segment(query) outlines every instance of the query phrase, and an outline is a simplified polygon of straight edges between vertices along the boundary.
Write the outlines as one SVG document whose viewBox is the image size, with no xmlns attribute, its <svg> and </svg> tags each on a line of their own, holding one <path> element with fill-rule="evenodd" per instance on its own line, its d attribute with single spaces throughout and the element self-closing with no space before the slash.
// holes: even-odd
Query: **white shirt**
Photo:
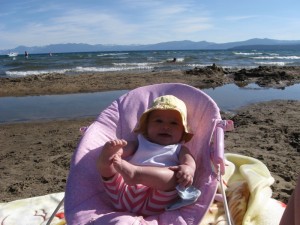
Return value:
<svg viewBox="0 0 300 225">
<path fill-rule="evenodd" d="M 130 160 L 131 163 L 137 165 L 159 166 L 163 167 L 168 166 L 174 166 L 179 164 L 179 152 L 181 148 L 181 144 L 177 144 L 169 145 L 166 146 L 157 144 L 149 141 L 141 135 L 138 135 L 138 141 L 139 143 L 138 148 L 133 156 Z"/>
</svg>

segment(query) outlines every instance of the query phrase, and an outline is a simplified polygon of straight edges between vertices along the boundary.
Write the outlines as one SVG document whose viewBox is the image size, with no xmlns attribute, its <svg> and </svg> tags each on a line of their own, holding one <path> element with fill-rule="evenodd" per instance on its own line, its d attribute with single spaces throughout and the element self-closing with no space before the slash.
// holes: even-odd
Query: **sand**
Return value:
<svg viewBox="0 0 300 225">
<path fill-rule="evenodd" d="M 95 118 L 80 118 L 82 119 L 42 121 L 8 124 L 0 124 L 0 141 L 1 145 L 0 158 L 0 202 L 6 202 L 22 198 L 26 198 L 56 192 L 64 191 L 69 168 L 70 159 L 80 139 L 79 128 L 90 124 Z M 273 101 L 248 106 L 239 110 L 234 114 L 221 114 L 224 118 L 234 120 L 236 130 L 226 133 L 225 140 L 226 152 L 237 153 L 257 158 L 267 165 L 276 182 L 272 185 L 273 197 L 286 203 L 294 188 L 300 169 L 300 101 Z M 0 78 L 0 96 L 15 96 L 87 92 L 122 89 L 132 89 L 136 87 L 154 83 L 169 82 L 179 82 L 202 88 L 222 85 L 226 83 L 238 83 L 242 85 L 253 82 L 259 82 L 265 75 L 253 77 L 248 69 L 245 73 L 248 76 L 237 79 L 239 71 L 229 72 L 219 68 L 210 67 L 203 71 L 197 69 L 187 72 L 178 71 L 122 74 L 122 73 L 79 75 L 75 76 L 55 75 L 46 75 L 21 78 Z M 299 68 L 275 68 L 273 74 L 294 74 L 294 78 L 281 76 L 279 80 L 274 78 L 259 84 L 263 86 L 283 87 L 295 83 L 299 83 Z M 264 68 L 265 73 L 271 68 Z"/>
</svg>

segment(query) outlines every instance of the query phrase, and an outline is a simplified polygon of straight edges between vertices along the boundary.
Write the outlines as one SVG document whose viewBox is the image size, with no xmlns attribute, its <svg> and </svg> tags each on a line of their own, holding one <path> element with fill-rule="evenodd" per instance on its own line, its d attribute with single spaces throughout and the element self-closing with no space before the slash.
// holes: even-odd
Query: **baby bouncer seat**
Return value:
<svg viewBox="0 0 300 225">
<path fill-rule="evenodd" d="M 223 153 L 223 132 L 227 127 L 226 122 L 221 119 L 219 109 L 216 103 L 207 95 L 198 89 L 184 84 L 172 83 L 167 84 L 158 84 L 141 87 L 128 92 L 112 103 L 109 107 L 102 111 L 95 121 L 87 128 L 72 158 L 70 171 L 67 183 L 65 198 L 65 214 L 68 225 L 87 224 L 107 225 L 111 224 L 116 225 L 140 225 L 144 224 L 153 225 L 167 225 L 171 224 L 182 225 L 190 225 L 199 224 L 209 207 L 215 196 L 218 184 L 217 167 L 221 173 L 224 173 Z M 179 98 L 185 102 L 188 110 L 188 123 L 194 133 L 194 137 L 186 144 L 196 160 L 197 168 L 194 179 L 194 186 L 200 190 L 201 194 L 195 203 L 172 211 L 166 211 L 158 215 L 144 217 L 128 212 L 119 212 L 114 209 L 110 200 L 104 189 L 101 179 L 96 167 L 96 161 L 103 146 L 108 140 L 115 139 L 136 140 L 136 135 L 133 131 L 139 117 L 152 103 L 155 98 L 165 94 L 173 95 Z"/>
</svg>

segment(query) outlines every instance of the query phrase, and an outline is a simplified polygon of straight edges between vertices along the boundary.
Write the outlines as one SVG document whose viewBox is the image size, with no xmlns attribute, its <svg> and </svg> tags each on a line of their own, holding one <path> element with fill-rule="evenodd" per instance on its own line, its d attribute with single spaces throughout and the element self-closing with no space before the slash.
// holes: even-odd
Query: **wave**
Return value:
<svg viewBox="0 0 300 225">
<path fill-rule="evenodd" d="M 96 55 L 100 57 L 105 56 L 116 56 L 123 55 L 127 55 L 130 53 L 104 53 L 102 54 L 101 54 Z"/>
<path fill-rule="evenodd" d="M 244 55 L 246 56 L 251 55 L 261 55 L 264 53 L 258 52 L 233 52 L 233 54 L 238 55 Z"/>
<path fill-rule="evenodd" d="M 155 67 L 149 66 L 130 66 L 128 67 L 75 67 L 77 68 L 73 71 L 76 72 L 109 72 L 129 70 L 150 70 L 154 68 Z"/>
<path fill-rule="evenodd" d="M 300 56 L 260 56 L 258 57 L 250 57 L 253 59 L 265 59 L 269 60 L 278 59 L 282 59 L 291 60 L 289 59 L 295 60 L 299 60 L 300 58 Z"/>
<path fill-rule="evenodd" d="M 280 56 L 279 55 L 278 53 L 268 53 L 268 55 L 276 56 Z"/>
<path fill-rule="evenodd" d="M 67 69 L 62 69 L 60 70 L 44 70 L 28 71 L 7 71 L 5 72 L 6 76 L 13 77 L 23 77 L 31 75 L 38 75 L 49 74 L 53 74 L 57 73 L 60 74 L 64 74 L 71 70 Z"/>
<path fill-rule="evenodd" d="M 272 66 L 270 65 L 277 66 L 285 66 L 286 64 L 290 64 L 291 62 L 290 63 L 284 62 L 255 62 L 255 64 L 261 65 Z"/>
<path fill-rule="evenodd" d="M 176 58 L 176 62 L 184 62 L 185 60 L 185 58 L 179 57 L 180 58 Z M 173 56 L 173 58 L 169 58 L 164 61 L 165 62 L 173 62 L 174 58 Z"/>
<path fill-rule="evenodd" d="M 118 66 L 124 67 L 125 65 L 125 67 L 129 66 L 144 67 L 148 67 L 152 65 L 156 65 L 159 63 L 112 63 L 113 65 Z"/>
<path fill-rule="evenodd" d="M 211 66 L 213 64 L 187 64 L 188 67 L 192 67 L 193 68 L 198 67 L 202 68 L 203 67 Z"/>
<path fill-rule="evenodd" d="M 74 68 L 70 69 L 52 70 L 46 70 L 26 71 L 7 71 L 5 72 L 6 76 L 11 77 L 23 77 L 31 75 L 55 74 L 79 73 L 92 72 L 114 72 L 118 71 L 139 70 L 151 70 L 155 67 L 152 66 L 142 65 L 139 65 L 135 66 L 129 66 L 109 67 L 81 67 L 81 66 Z"/>
</svg>

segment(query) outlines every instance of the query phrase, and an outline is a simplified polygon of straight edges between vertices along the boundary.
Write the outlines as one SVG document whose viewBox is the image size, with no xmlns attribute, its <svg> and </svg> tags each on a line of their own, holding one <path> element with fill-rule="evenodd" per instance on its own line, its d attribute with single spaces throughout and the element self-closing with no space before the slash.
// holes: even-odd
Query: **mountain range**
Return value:
<svg viewBox="0 0 300 225">
<path fill-rule="evenodd" d="M 265 38 L 263 39 L 255 38 L 244 41 L 223 43 L 218 43 L 203 41 L 196 42 L 187 40 L 179 41 L 175 41 L 163 42 L 154 44 L 140 45 L 106 45 L 98 44 L 94 45 L 81 43 L 53 44 L 44 46 L 36 46 L 32 47 L 24 46 L 19 46 L 13 49 L 0 50 L 0 55 L 6 54 L 10 52 L 19 52 L 19 53 L 27 51 L 31 54 L 46 53 L 56 53 L 79 52 L 86 52 L 109 51 L 130 51 L 153 50 L 282 50 L 280 49 L 289 50 L 300 50 L 300 40 L 278 40 Z"/>
</svg>

